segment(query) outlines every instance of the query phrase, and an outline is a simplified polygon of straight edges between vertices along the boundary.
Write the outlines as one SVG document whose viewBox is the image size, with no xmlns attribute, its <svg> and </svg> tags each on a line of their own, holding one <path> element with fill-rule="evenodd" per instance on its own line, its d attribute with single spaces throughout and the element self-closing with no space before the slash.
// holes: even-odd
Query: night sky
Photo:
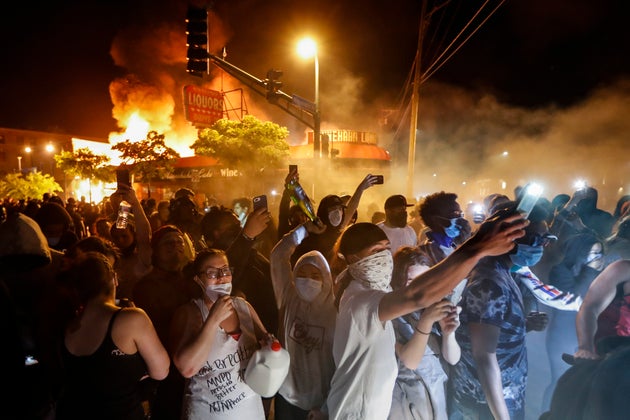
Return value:
<svg viewBox="0 0 630 420">
<path fill-rule="evenodd" d="M 0 38 L 3 61 L 0 80 L 2 96 L 1 126 L 62 131 L 90 136 L 104 136 L 117 128 L 111 114 L 110 81 L 130 73 L 147 75 L 151 67 L 168 66 L 171 73 L 179 76 L 180 83 L 199 83 L 185 74 L 185 45 L 168 62 L 147 64 L 141 37 L 160 28 L 168 28 L 183 37 L 186 2 L 160 1 L 99 1 L 89 0 L 15 4 L 1 15 Z M 596 87 L 629 73 L 627 47 L 630 36 L 627 27 L 628 7 L 624 1 L 553 0 L 508 0 L 498 10 L 432 79 L 468 88 L 480 88 L 492 93 L 502 102 L 518 106 L 535 107 L 553 103 L 566 107 L 585 97 Z M 360 101 L 385 101 L 393 104 L 403 88 L 416 49 L 420 6 L 420 0 L 368 1 L 348 1 L 232 0 L 214 2 L 214 8 L 222 21 L 229 61 L 261 78 L 271 67 L 284 69 L 284 91 L 312 97 L 311 64 L 299 63 L 292 50 L 294 39 L 305 32 L 320 38 L 321 89 L 323 94 L 342 70 L 362 79 Z M 425 45 L 424 59 L 428 61 L 444 46 L 444 28 L 451 37 L 483 2 L 474 0 L 448 4 L 448 16 L 440 15 L 440 28 Z M 127 47 L 132 53 L 116 66 L 109 52 L 116 36 L 126 36 Z"/>
</svg>

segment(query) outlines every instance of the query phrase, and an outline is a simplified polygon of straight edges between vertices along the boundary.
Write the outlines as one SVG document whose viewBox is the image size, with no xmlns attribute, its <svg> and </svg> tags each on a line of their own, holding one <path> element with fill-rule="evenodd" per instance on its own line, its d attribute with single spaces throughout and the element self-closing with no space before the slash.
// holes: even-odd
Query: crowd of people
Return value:
<svg viewBox="0 0 630 420">
<path fill-rule="evenodd" d="M 192 189 L 180 188 L 169 200 L 140 199 L 131 185 L 123 185 L 99 206 L 52 196 L 18 202 L 4 200 L 0 230 L 1 363 L 6 392 L 2 394 L 3 418 L 80 419 L 440 419 L 524 419 L 528 370 L 526 332 L 545 331 L 550 378 L 540 409 L 543 418 L 623 418 L 630 385 L 627 373 L 630 317 L 630 196 L 622 197 L 613 214 L 597 208 L 597 192 L 592 186 L 548 199 L 542 196 L 527 217 L 516 209 L 527 188 L 516 188 L 513 198 L 499 193 L 486 196 L 484 214 L 467 220 L 455 193 L 439 191 L 412 205 L 404 195 L 391 195 L 375 213 L 358 216 L 362 193 L 380 183 L 377 176 L 368 174 L 359 182 L 352 196 L 326 195 L 320 199 L 314 217 L 309 217 L 285 187 L 276 216 L 266 207 L 255 208 L 250 198 L 237 197 L 225 206 L 199 207 Z M 286 378 L 272 397 L 258 395 L 244 378 L 248 363 L 259 349 L 278 339 L 291 359 Z M 295 168 L 284 178 L 285 186 L 300 181 Z M 118 212 L 121 203 L 130 208 L 121 221 Z M 533 289 L 522 274 L 539 281 Z M 609 390 L 609 380 L 622 390 Z M 607 390 L 607 402 L 597 389 Z M 583 392 L 579 405 L 572 400 Z"/>
</svg>

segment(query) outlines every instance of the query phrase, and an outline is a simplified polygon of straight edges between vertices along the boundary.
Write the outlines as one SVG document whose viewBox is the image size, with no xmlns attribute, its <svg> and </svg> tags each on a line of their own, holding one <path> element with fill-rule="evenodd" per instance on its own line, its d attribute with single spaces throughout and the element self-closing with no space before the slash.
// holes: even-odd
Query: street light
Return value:
<svg viewBox="0 0 630 420">
<path fill-rule="evenodd" d="M 303 58 L 307 59 L 312 57 L 314 58 L 315 72 L 315 97 L 314 101 L 315 107 L 315 111 L 313 116 L 314 124 L 313 131 L 314 129 L 314 158 L 321 158 L 320 143 L 320 123 L 319 98 L 319 66 L 317 45 L 312 38 L 304 38 L 298 42 L 297 49 L 298 54 Z"/>
</svg>

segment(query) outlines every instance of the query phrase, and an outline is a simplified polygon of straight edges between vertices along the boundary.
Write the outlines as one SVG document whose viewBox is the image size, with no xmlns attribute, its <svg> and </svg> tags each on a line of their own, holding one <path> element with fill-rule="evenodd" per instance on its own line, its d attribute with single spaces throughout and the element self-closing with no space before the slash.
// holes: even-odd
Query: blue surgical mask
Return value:
<svg viewBox="0 0 630 420">
<path fill-rule="evenodd" d="M 450 219 L 450 226 L 449 226 L 444 229 L 444 232 L 449 238 L 453 239 L 459 236 L 461 231 L 460 227 L 457 223 L 459 219 L 460 218 L 454 218 Z"/>
<path fill-rule="evenodd" d="M 524 244 L 517 243 L 516 253 L 508 255 L 510 258 L 513 264 L 520 267 L 530 267 L 535 265 L 539 262 L 543 255 L 544 246 L 532 246 Z"/>
</svg>

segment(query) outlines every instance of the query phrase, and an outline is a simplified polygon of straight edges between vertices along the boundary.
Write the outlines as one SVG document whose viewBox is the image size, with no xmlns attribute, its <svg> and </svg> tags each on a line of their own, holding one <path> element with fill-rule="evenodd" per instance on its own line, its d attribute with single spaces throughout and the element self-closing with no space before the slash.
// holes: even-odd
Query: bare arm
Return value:
<svg viewBox="0 0 630 420">
<path fill-rule="evenodd" d="M 125 186 L 119 186 L 118 190 L 114 194 L 118 199 L 118 204 L 123 200 L 127 201 L 131 206 L 135 223 L 135 233 L 137 245 L 138 256 L 145 268 L 145 269 L 151 266 L 151 258 L 152 250 L 150 242 L 151 240 L 151 230 L 150 223 L 137 197 L 133 188 Z"/>
<path fill-rule="evenodd" d="M 341 226 L 340 227 L 341 229 L 345 228 L 352 218 L 354 213 L 357 209 L 361 198 L 364 191 L 375 184 L 377 180 L 377 176 L 375 175 L 368 174 L 361 182 L 348 202 L 347 207 L 345 211 L 345 216 Z"/>
<path fill-rule="evenodd" d="M 405 287 L 389 293 L 384 296 L 379 305 L 379 317 L 382 322 L 387 321 L 428 306 L 448 295 L 461 280 L 466 277 L 480 259 L 486 256 L 496 256 L 505 254 L 513 248 L 515 239 L 522 237 L 525 233 L 523 228 L 529 223 L 519 215 L 513 215 L 506 217 L 498 216 L 484 222 L 474 236 L 469 239 L 445 259 L 430 269 L 421 274 Z"/>
<path fill-rule="evenodd" d="M 501 373 L 496 356 L 496 348 L 500 331 L 498 327 L 487 324 L 471 323 L 469 325 L 473 359 L 474 359 L 477 369 L 477 373 L 489 407 L 495 419 L 499 420 L 502 419 L 509 420 L 509 412 L 505 402 L 501 377 Z"/>
<path fill-rule="evenodd" d="M 405 366 L 410 369 L 416 369 L 420 363 L 424 355 L 427 343 L 431 333 L 434 323 L 439 321 L 450 313 L 450 303 L 444 300 L 432 305 L 423 311 L 418 322 L 415 326 L 415 332 L 409 341 L 404 344 L 397 344 L 396 349 L 398 356 Z"/>
<path fill-rule="evenodd" d="M 613 263 L 601 272 L 591 284 L 580 308 L 576 320 L 576 330 L 578 338 L 578 349 L 574 356 L 580 358 L 598 358 L 595 347 L 594 339 L 597 328 L 597 318 L 612 301 L 615 296 L 618 284 L 630 281 L 630 260 L 621 260 Z"/>
<path fill-rule="evenodd" d="M 157 380 L 162 380 L 168 375 L 170 364 L 170 358 L 164 346 L 159 339 L 157 334 L 151 321 L 144 311 L 139 308 L 129 308 L 120 313 L 125 315 L 125 330 L 130 331 L 134 331 L 134 343 L 140 355 L 145 362 L 150 378 Z"/>
<path fill-rule="evenodd" d="M 189 378 L 196 374 L 207 360 L 208 355 L 214 343 L 215 336 L 221 322 L 235 313 L 232 303 L 231 297 L 226 295 L 221 297 L 213 304 L 206 321 L 202 322 L 201 314 L 193 304 L 187 304 L 178 309 L 174 317 L 171 327 L 171 340 L 173 344 L 173 362 L 184 377 Z"/>
<path fill-rule="evenodd" d="M 451 365 L 455 365 L 460 360 L 461 354 L 461 349 L 455 337 L 455 330 L 460 326 L 459 314 L 462 308 L 458 306 L 452 308 L 448 315 L 439 321 L 442 332 L 443 333 L 441 351 L 442 349 L 442 355 L 445 361 Z"/>
</svg>

